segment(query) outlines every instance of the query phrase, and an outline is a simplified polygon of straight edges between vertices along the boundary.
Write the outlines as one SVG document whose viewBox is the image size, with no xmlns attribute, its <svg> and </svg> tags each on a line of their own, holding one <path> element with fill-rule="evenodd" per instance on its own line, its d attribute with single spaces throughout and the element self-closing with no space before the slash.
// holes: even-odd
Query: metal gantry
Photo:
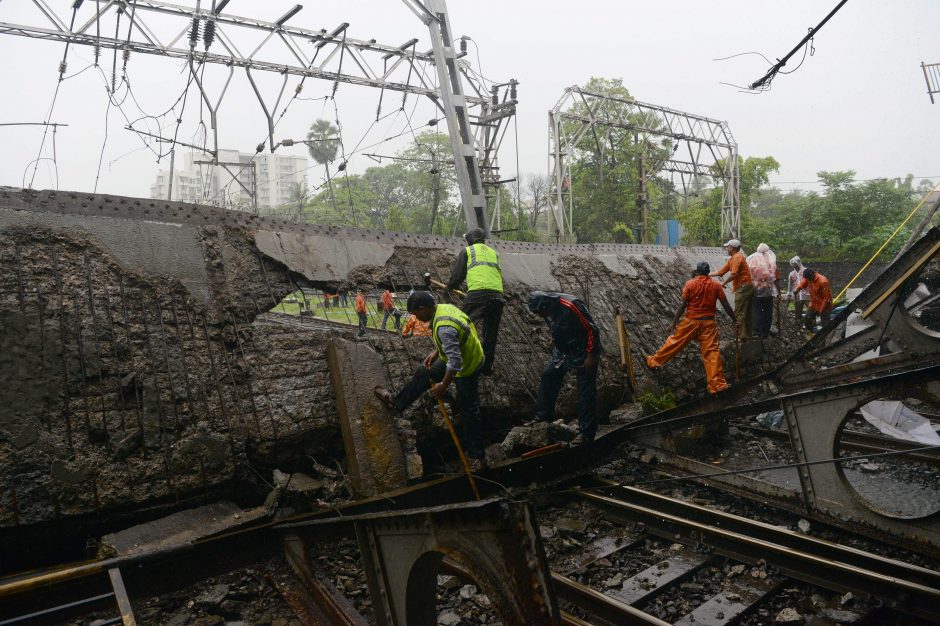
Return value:
<svg viewBox="0 0 940 626">
<path fill-rule="evenodd" d="M 644 160 L 644 179 L 663 171 L 678 174 L 685 194 L 696 177 L 720 178 L 724 185 L 721 212 L 721 237 L 740 237 L 740 217 L 738 151 L 737 144 L 726 122 L 661 106 L 584 90 L 577 85 L 566 89 L 564 94 L 549 112 L 549 203 L 556 226 L 556 238 L 560 241 L 573 241 L 574 235 L 571 163 L 589 132 L 596 139 L 598 129 L 604 133 L 604 141 L 596 141 L 604 147 L 612 129 L 633 131 L 634 140 L 648 145 L 650 136 L 671 140 L 672 155 L 652 162 Z"/>
<path fill-rule="evenodd" d="M 290 75 L 301 78 L 292 95 L 299 95 L 307 78 L 333 81 L 334 95 L 339 82 L 403 93 L 402 105 L 409 94 L 431 98 L 448 123 L 468 226 L 487 227 L 484 185 L 499 178 L 496 172 L 496 152 L 506 131 L 503 122 L 515 115 L 515 81 L 489 86 L 476 78 L 466 62 L 466 39 L 453 40 L 445 0 L 435 0 L 426 5 L 414 0 L 403 0 L 429 27 L 433 48 L 429 51 L 417 51 L 417 37 L 396 46 L 348 37 L 348 23 L 343 22 L 331 30 L 301 28 L 287 24 L 303 7 L 299 4 L 273 22 L 222 13 L 229 0 L 198 3 L 195 8 L 157 0 L 111 0 L 92 3 L 74 0 L 70 20 L 62 19 L 45 0 L 32 0 L 37 9 L 36 23 L 12 23 L 5 21 L 0 7 L 0 33 L 92 47 L 98 60 L 101 49 L 114 50 L 111 83 L 115 85 L 119 62 L 124 72 L 132 54 L 148 54 L 183 60 L 190 66 L 187 80 L 195 83 L 208 110 L 212 132 L 211 145 L 204 150 L 215 157 L 218 153 L 218 111 L 236 70 L 243 70 L 265 117 L 270 152 L 276 150 L 275 127 Z M 273 104 L 264 99 L 252 72 L 274 72 L 284 77 Z M 228 68 L 221 89 L 212 96 L 200 70 L 208 64 Z M 247 53 L 238 47 L 243 34 L 266 33 L 261 42 Z M 61 77 L 67 64 L 67 51 L 59 70 Z M 470 93 L 464 95 L 463 80 L 470 86 Z"/>
</svg>

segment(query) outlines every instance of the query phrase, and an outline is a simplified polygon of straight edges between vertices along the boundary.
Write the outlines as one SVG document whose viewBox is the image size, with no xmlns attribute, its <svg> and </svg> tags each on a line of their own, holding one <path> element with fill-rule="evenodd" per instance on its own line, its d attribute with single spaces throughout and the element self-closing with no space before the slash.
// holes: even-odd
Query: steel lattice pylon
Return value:
<svg viewBox="0 0 940 626">
<path fill-rule="evenodd" d="M 488 86 L 474 76 L 465 59 L 466 43 L 452 37 L 445 0 L 433 0 L 429 6 L 415 0 L 402 0 L 429 28 L 433 49 L 419 53 L 417 37 L 397 46 L 347 37 L 348 23 L 342 23 L 331 31 L 300 28 L 286 24 L 303 8 L 298 5 L 273 22 L 223 13 L 227 0 L 205 3 L 202 9 L 156 0 L 108 0 L 95 3 L 73 0 L 71 19 L 64 19 L 44 0 L 33 0 L 38 23 L 20 24 L 5 22 L 2 8 L 11 3 L 0 4 L 0 35 L 12 35 L 66 43 L 66 53 L 59 69 L 60 79 L 66 70 L 68 45 L 84 45 L 99 49 L 114 50 L 113 70 L 126 66 L 132 54 L 147 54 L 183 60 L 189 64 L 189 76 L 208 110 L 212 132 L 212 145 L 204 150 L 217 160 L 218 148 L 217 112 L 237 70 L 243 70 L 258 100 L 266 122 L 270 152 L 279 147 L 274 136 L 277 111 L 284 99 L 288 76 L 301 77 L 295 95 L 302 89 L 302 79 L 311 78 L 401 92 L 430 98 L 446 119 L 455 151 L 455 162 L 468 228 L 488 226 L 483 188 L 499 179 L 495 157 L 506 131 L 506 123 L 515 113 L 515 80 Z M 284 77 L 273 104 L 264 98 L 251 71 L 276 72 Z M 210 94 L 199 68 L 212 64 L 227 68 L 222 89 L 216 94 Z M 267 33 L 249 53 L 239 49 L 234 33 Z M 464 81 L 470 88 L 463 94 Z"/>
<path fill-rule="evenodd" d="M 679 174 L 684 191 L 697 176 L 719 177 L 725 182 L 721 210 L 721 237 L 740 238 L 740 217 L 738 151 L 737 144 L 726 122 L 647 103 L 586 91 L 578 86 L 568 87 L 549 115 L 549 200 L 556 227 L 556 239 L 573 242 L 572 180 L 570 168 L 572 156 L 587 133 L 599 128 L 630 130 L 646 139 L 650 136 L 669 138 L 675 142 L 672 155 L 648 166 L 647 177 L 663 171 Z M 675 158 L 680 153 L 688 156 L 688 161 Z M 571 111 L 573 105 L 581 105 L 581 112 Z"/>
</svg>

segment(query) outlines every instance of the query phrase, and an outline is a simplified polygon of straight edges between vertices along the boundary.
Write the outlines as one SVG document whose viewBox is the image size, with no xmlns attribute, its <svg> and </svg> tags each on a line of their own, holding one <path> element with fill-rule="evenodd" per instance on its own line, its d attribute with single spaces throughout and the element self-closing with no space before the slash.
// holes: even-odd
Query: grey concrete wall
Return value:
<svg viewBox="0 0 940 626">
<path fill-rule="evenodd" d="M 342 456 L 342 440 L 325 356 L 329 338 L 354 335 L 351 328 L 306 324 L 266 313 L 299 285 L 389 287 L 401 292 L 420 284 L 425 270 L 445 281 L 460 239 L 288 223 L 220 209 L 152 200 L 73 193 L 0 189 L 0 377 L 6 386 L 0 399 L 0 527 L 27 525 L 164 502 L 173 507 L 232 482 L 258 480 L 249 468 L 279 466 L 291 472 L 310 459 Z M 724 262 L 719 248 L 685 249 L 631 245 L 560 245 L 496 242 L 504 260 L 507 301 L 495 375 L 482 383 L 482 403 L 490 415 L 521 420 L 530 413 L 549 342 L 544 324 L 526 311 L 525 298 L 531 289 L 557 289 L 584 297 L 598 322 L 607 351 L 600 379 L 602 406 L 608 409 L 622 400 L 625 381 L 618 364 L 613 308 L 620 304 L 630 327 L 641 385 L 671 387 L 681 394 L 702 392 L 705 383 L 696 351 L 690 350 L 656 378 L 639 365 L 643 353 L 655 351 L 664 338 L 682 286 L 697 261 Z M 369 342 L 381 355 L 389 386 L 400 385 L 431 346 L 425 337 L 405 341 L 391 333 L 372 333 Z M 442 429 L 429 405 L 418 404 L 398 427 L 417 430 L 419 444 Z M 561 394 L 560 415 L 573 414 L 574 394 L 570 386 Z"/>
</svg>

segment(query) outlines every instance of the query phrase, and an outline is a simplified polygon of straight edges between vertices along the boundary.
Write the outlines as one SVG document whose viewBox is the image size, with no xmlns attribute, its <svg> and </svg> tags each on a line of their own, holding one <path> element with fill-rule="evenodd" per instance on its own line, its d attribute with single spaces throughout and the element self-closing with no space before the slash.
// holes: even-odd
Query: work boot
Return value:
<svg viewBox="0 0 940 626">
<path fill-rule="evenodd" d="M 585 444 L 589 444 L 593 442 L 593 438 L 586 438 L 583 434 L 579 433 L 570 443 L 570 447 L 577 447 Z"/>
<path fill-rule="evenodd" d="M 397 411 L 398 408 L 394 400 L 394 395 L 388 390 L 379 386 L 373 387 L 373 393 L 389 410 Z"/>
</svg>

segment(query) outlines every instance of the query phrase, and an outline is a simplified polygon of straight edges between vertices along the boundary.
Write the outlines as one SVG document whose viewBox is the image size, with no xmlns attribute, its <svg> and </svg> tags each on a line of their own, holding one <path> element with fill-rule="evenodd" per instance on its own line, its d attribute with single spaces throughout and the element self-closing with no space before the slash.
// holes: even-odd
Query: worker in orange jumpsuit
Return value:
<svg viewBox="0 0 940 626">
<path fill-rule="evenodd" d="M 804 326 L 811 331 L 815 329 L 816 315 L 820 316 L 823 326 L 828 324 L 833 306 L 833 302 L 829 280 L 823 275 L 808 268 L 803 270 L 803 279 L 797 287 L 794 293 L 795 297 L 802 289 L 807 289 L 810 294 L 810 301 L 804 319 Z"/>
<path fill-rule="evenodd" d="M 419 337 L 431 337 L 430 323 L 423 322 L 413 315 L 411 315 L 407 320 L 401 332 L 402 337 L 408 337 L 412 336 Z"/>
<path fill-rule="evenodd" d="M 660 368 L 672 359 L 693 340 L 698 341 L 707 377 L 708 393 L 715 394 L 729 387 L 724 375 L 724 370 L 718 342 L 717 310 L 716 303 L 720 301 L 725 311 L 736 325 L 737 319 L 720 284 L 709 277 L 710 265 L 704 261 L 697 264 L 694 277 L 685 283 L 682 293 L 682 303 L 676 312 L 670 328 L 672 334 L 655 354 L 646 357 L 647 366 L 652 369 Z"/>
<path fill-rule="evenodd" d="M 357 336 L 361 337 L 365 336 L 368 316 L 367 315 L 366 301 L 363 289 L 358 289 L 355 301 L 355 309 L 357 314 L 359 331 Z"/>
<path fill-rule="evenodd" d="M 710 274 L 710 276 L 720 277 L 729 272 L 728 278 L 720 285 L 723 286 L 730 282 L 732 283 L 735 302 L 734 309 L 739 321 L 737 328 L 738 338 L 743 340 L 752 336 L 754 332 L 754 323 L 753 308 L 756 291 L 750 272 L 746 257 L 741 250 L 741 242 L 736 239 L 732 239 L 723 244 L 730 259 L 718 270 Z"/>
</svg>

